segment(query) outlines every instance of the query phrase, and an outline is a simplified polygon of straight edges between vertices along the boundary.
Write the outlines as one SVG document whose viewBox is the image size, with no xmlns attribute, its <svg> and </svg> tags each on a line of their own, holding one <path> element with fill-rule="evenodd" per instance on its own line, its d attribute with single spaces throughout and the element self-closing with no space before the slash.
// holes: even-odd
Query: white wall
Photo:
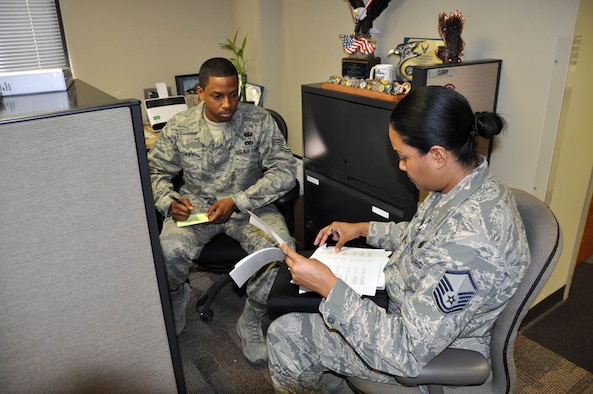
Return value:
<svg viewBox="0 0 593 394">
<path fill-rule="evenodd" d="M 593 0 L 582 0 L 580 6 L 575 33 L 576 40 L 563 97 L 561 117 L 556 139 L 556 148 L 554 154 L 553 167 L 546 195 L 546 201 L 551 207 L 560 222 L 564 238 L 564 252 L 553 275 L 546 285 L 537 301 L 566 283 L 570 283 L 581 241 L 588 209 L 591 201 L 593 173 L 593 134 L 591 130 L 593 123 L 593 111 L 591 111 L 591 92 L 593 88 L 593 76 L 590 71 L 593 60 Z M 569 285 L 565 293 L 568 295 Z"/>
<path fill-rule="evenodd" d="M 154 87 L 156 82 L 166 82 L 175 95 L 175 75 L 195 74 L 204 60 L 214 56 L 229 56 L 230 52 L 220 49 L 218 44 L 224 42 L 234 29 L 230 25 L 228 0 L 204 1 L 178 0 L 61 0 L 60 4 L 72 68 L 74 76 L 118 98 L 132 98 L 143 99 L 143 89 Z"/>
</svg>

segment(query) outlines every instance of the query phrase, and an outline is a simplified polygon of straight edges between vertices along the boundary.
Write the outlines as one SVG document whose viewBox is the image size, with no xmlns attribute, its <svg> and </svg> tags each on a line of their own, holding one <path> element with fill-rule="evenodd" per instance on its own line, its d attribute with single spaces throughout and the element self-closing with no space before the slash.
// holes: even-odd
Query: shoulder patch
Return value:
<svg viewBox="0 0 593 394">
<path fill-rule="evenodd" d="M 461 311 L 464 309 L 476 292 L 477 288 L 471 275 L 470 271 L 446 271 L 441 278 L 433 292 L 433 297 L 438 307 L 443 314 L 448 314 Z"/>
</svg>

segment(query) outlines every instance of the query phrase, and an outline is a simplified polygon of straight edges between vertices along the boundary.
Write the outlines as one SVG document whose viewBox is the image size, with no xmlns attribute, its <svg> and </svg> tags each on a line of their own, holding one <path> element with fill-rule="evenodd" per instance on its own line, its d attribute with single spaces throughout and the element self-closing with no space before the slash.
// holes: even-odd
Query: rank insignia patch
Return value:
<svg viewBox="0 0 593 394">
<path fill-rule="evenodd" d="M 447 314 L 462 311 L 469 302 L 475 293 L 477 288 L 469 271 L 461 271 L 459 272 L 447 271 L 441 278 L 433 293 L 433 297 L 438 307 L 443 314 Z"/>
</svg>

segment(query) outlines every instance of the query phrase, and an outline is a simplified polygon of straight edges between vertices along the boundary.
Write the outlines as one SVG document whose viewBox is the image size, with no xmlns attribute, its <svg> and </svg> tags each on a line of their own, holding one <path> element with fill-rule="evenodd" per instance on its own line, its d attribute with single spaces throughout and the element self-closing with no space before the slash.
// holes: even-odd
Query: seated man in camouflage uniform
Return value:
<svg viewBox="0 0 593 394">
<path fill-rule="evenodd" d="M 489 345 L 492 326 L 509 299 L 515 292 L 529 262 L 529 251 L 524 228 L 511 191 L 489 173 L 486 158 L 477 154 L 474 141 L 477 134 L 489 139 L 500 133 L 505 123 L 494 113 L 473 113 L 467 100 L 454 90 L 440 86 L 430 86 L 414 90 L 397 104 L 390 118 L 389 135 L 392 147 L 399 155 L 399 166 L 421 190 L 431 191 L 409 223 L 375 222 L 352 223 L 334 222 L 321 230 L 315 241 L 318 246 L 332 236 L 338 250 L 349 240 L 364 236 L 369 245 L 394 251 L 384 270 L 389 304 L 386 311 L 367 299 L 363 299 L 320 262 L 301 256 L 287 246 L 282 246 L 294 281 L 317 292 L 323 297 L 317 313 L 284 315 L 273 322 L 267 332 L 269 366 L 276 391 L 289 393 L 334 392 L 344 393 L 350 391 L 342 377 L 351 376 L 392 384 L 391 392 L 412 393 L 426 388 L 398 386 L 394 376 L 417 376 L 426 364 L 448 347 L 472 349 L 490 359 Z"/>
<path fill-rule="evenodd" d="M 238 241 L 248 253 L 275 245 L 274 240 L 250 224 L 246 210 L 251 210 L 281 237 L 294 247 L 294 243 L 281 214 L 273 203 L 296 184 L 296 161 L 275 121 L 265 109 L 249 104 L 239 102 L 238 77 L 236 69 L 228 59 L 215 58 L 205 61 L 199 71 L 200 81 L 197 89 L 202 103 L 178 114 L 168 121 L 149 154 L 149 164 L 152 188 L 157 209 L 166 216 L 160 238 L 166 269 L 177 334 L 184 330 L 185 314 L 190 297 L 190 285 L 186 283 L 192 260 L 197 259 L 206 243 L 216 234 L 225 233 Z M 268 359 L 261 323 L 266 311 L 266 300 L 278 268 L 270 267 L 248 283 L 245 308 L 237 324 L 237 331 L 242 340 L 244 354 L 251 362 L 262 363 Z M 186 227 L 177 227 L 176 221 L 185 220 L 192 213 L 207 213 L 210 222 Z M 175 191 L 172 180 L 183 171 L 183 183 L 179 191 Z"/>
</svg>

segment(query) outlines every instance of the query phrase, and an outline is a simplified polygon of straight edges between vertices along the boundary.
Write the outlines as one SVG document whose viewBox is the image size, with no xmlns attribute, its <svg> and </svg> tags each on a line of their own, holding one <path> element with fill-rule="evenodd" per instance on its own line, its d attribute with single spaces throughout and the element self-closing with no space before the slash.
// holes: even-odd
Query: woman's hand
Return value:
<svg viewBox="0 0 593 394">
<path fill-rule="evenodd" d="M 369 223 L 367 222 L 352 223 L 342 222 L 332 222 L 331 224 L 321 229 L 318 234 L 313 244 L 317 246 L 325 244 L 328 238 L 331 236 L 333 240 L 337 242 L 335 246 L 336 253 L 349 241 L 361 237 L 365 237 L 368 235 Z"/>
<path fill-rule="evenodd" d="M 310 290 L 314 291 L 321 295 L 323 298 L 327 298 L 331 290 L 336 283 L 338 279 L 327 266 L 315 259 L 309 259 L 299 254 L 285 244 L 281 244 L 281 248 L 286 256 L 285 261 L 289 268 L 294 282 L 299 285 L 303 286 Z"/>
</svg>

